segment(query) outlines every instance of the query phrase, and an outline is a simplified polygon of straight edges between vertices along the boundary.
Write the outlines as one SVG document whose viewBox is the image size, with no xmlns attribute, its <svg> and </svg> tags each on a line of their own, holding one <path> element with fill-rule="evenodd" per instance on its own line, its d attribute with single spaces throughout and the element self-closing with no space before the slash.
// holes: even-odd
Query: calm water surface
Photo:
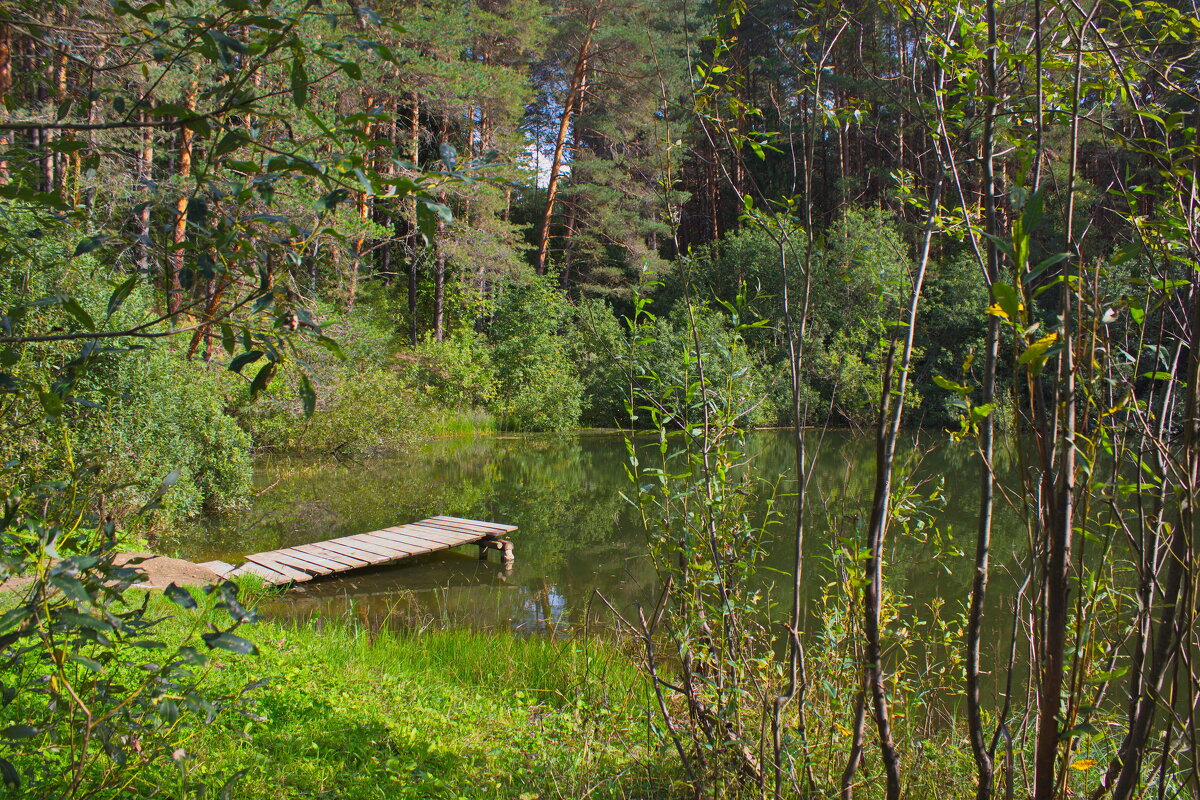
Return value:
<svg viewBox="0 0 1200 800">
<path fill-rule="evenodd" d="M 351 462 L 273 459 L 261 461 L 254 477 L 259 495 L 247 510 L 200 525 L 168 545 L 180 556 L 195 560 L 220 559 L 237 562 L 248 553 L 348 535 L 445 514 L 514 524 L 515 566 L 506 573 L 495 557 L 480 563 L 474 546 L 411 560 L 396 565 L 303 584 L 262 609 L 270 614 L 304 618 L 354 615 L 370 625 L 419 626 L 432 623 L 507 628 L 534 633 L 607 624 L 599 594 L 622 610 L 653 596 L 654 577 L 638 512 L 621 496 L 631 490 L 625 474 L 626 452 L 622 434 L 585 432 L 562 436 L 510 435 L 434 440 L 393 457 Z M 904 613 L 920 618 L 944 597 L 955 612 L 965 600 L 974 545 L 974 505 L 977 501 L 977 468 L 969 446 L 953 445 L 941 434 L 923 434 L 905 443 L 911 478 L 928 497 L 940 480 L 946 500 L 931 526 L 892 529 L 887 568 L 892 587 L 909 598 Z M 814 606 L 832 573 L 830 557 L 838 536 L 859 536 L 869 505 L 873 474 L 873 440 L 841 431 L 811 435 L 810 448 L 821 440 L 809 493 L 805 595 Z M 754 469 L 783 494 L 794 495 L 794 473 L 789 431 L 759 431 L 748 436 Z M 1024 536 L 1013 518 L 1000 515 L 995 536 L 993 602 L 1003 607 L 1014 582 L 1004 569 L 1024 547 Z M 790 532 L 796 506 L 793 495 L 779 500 L 784 518 L 769 548 L 769 566 L 785 571 L 791 559 Z M 779 599 L 788 596 L 784 577 L 767 571 L 767 585 Z M 1004 614 L 991 614 L 999 639 Z"/>
</svg>

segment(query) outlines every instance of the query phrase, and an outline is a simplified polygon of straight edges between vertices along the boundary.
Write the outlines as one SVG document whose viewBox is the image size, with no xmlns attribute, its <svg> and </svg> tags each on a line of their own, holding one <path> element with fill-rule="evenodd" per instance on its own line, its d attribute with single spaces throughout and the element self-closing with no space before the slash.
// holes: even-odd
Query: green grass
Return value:
<svg viewBox="0 0 1200 800">
<path fill-rule="evenodd" d="M 492 433 L 498 429 L 495 418 L 486 411 L 474 409 L 459 410 L 438 408 L 430 409 L 422 426 L 425 433 L 432 436 L 451 436 L 458 435 L 465 436 Z"/>
<path fill-rule="evenodd" d="M 228 714 L 213 724 L 188 730 L 181 745 L 187 756 L 144 773 L 137 787 L 141 796 L 197 796 L 200 784 L 219 789 L 232 774 L 241 773 L 227 795 L 234 798 L 575 798 L 670 797 L 671 778 L 648 740 L 644 687 L 632 662 L 606 643 L 522 638 L 507 633 L 435 632 L 418 635 L 374 634 L 347 624 L 316 626 L 260 622 L 241 631 L 260 647 L 257 657 L 213 652 L 212 688 L 225 693 L 265 676 L 271 682 L 253 691 L 250 717 Z M 181 612 L 163 628 L 164 638 L 184 637 L 195 620 Z"/>
</svg>

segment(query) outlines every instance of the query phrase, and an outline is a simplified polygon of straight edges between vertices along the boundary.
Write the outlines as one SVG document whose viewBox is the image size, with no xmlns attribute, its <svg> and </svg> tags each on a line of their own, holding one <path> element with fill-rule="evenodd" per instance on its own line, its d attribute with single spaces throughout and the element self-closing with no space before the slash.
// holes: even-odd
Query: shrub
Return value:
<svg viewBox="0 0 1200 800">
<path fill-rule="evenodd" d="M 627 427 L 630 421 L 627 409 L 630 393 L 629 342 L 624 325 L 619 321 L 608 303 L 598 299 L 584 299 L 574 311 L 570 323 L 568 338 L 568 349 L 570 357 L 578 372 L 584 389 L 581 419 L 583 424 L 601 427 Z"/>
<path fill-rule="evenodd" d="M 548 276 L 540 276 L 527 285 L 514 284 L 506 289 L 498 305 L 493 330 L 494 347 L 493 356 L 497 374 L 497 396 L 493 407 L 502 427 L 515 430 L 538 431 L 562 431 L 577 425 L 581 414 L 583 388 L 567 353 L 566 341 L 560 332 L 569 312 L 569 307 Z"/>
<path fill-rule="evenodd" d="M 111 378 L 105 411 L 89 420 L 82 430 L 84 443 L 106 455 L 103 477 L 121 487 L 109 500 L 117 516 L 123 516 L 146 502 L 168 474 L 178 469 L 178 480 L 162 502 L 167 519 L 180 519 L 208 511 L 225 511 L 240 506 L 248 495 L 252 477 L 251 438 L 226 411 L 227 398 L 235 389 L 234 376 L 215 364 L 185 359 L 180 352 L 165 347 L 127 354 L 119 360 Z"/>
<path fill-rule="evenodd" d="M 456 329 L 440 343 L 429 336 L 414 349 L 397 353 L 395 357 L 405 381 L 429 403 L 457 412 L 467 412 L 486 408 L 496 400 L 496 376 L 491 354 L 483 337 L 469 329 Z"/>
</svg>

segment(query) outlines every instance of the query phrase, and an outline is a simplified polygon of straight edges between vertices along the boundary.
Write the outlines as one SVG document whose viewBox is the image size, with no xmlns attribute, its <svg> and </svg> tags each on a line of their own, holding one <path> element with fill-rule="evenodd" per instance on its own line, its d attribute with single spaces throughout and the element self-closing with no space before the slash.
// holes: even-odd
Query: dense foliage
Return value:
<svg viewBox="0 0 1200 800">
<path fill-rule="evenodd" d="M 657 463 L 630 463 L 664 594 L 652 617 L 627 620 L 655 695 L 659 737 L 675 748 L 693 794 L 831 792 L 835 774 L 845 798 L 861 783 L 898 800 L 925 741 L 902 709 L 930 685 L 896 665 L 888 538 L 933 526 L 937 496 L 908 483 L 895 451 L 902 425 L 954 426 L 979 488 L 978 523 L 956 659 L 964 718 L 978 796 L 1167 796 L 1197 791 L 1197 505 L 1200 495 L 1200 96 L 1200 20 L 1186 3 L 993 0 L 970 6 L 940 2 L 429 0 L 321 5 L 300 0 L 10 0 L 0 3 L 0 397 L 4 576 L 24 579 L 0 621 L 5 709 L 0 769 L 6 782 L 68 795 L 124 785 L 126 771 L 168 758 L 182 710 L 212 716 L 222 701 L 197 678 L 198 650 L 144 665 L 131 654 L 155 623 L 119 604 L 133 574 L 113 565 L 113 549 L 201 512 L 235 509 L 246 501 L 254 450 L 301 451 L 347 459 L 400 446 L 429 433 L 491 429 L 562 431 L 582 425 L 648 427 L 660 437 Z M 878 444 L 872 498 L 827 519 L 842 575 L 823 602 L 822 649 L 806 643 L 801 604 L 809 425 L 842 424 L 873 430 Z M 768 518 L 754 518 L 743 499 L 756 483 L 737 437 L 752 425 L 793 425 L 798 480 L 791 619 L 774 647 L 755 582 Z M 999 451 L 1007 443 L 1018 461 L 1022 492 L 1009 499 L 1028 532 L 1006 646 L 981 661 Z M 848 707 L 846 751 L 808 737 L 809 660 L 830 672 L 828 696 Z M 207 646 L 248 653 L 250 642 L 218 628 L 203 635 Z M 237 626 L 253 617 L 225 585 L 216 589 Z M 1010 680 L 990 698 L 981 688 L 989 672 Z M 661 671 L 664 642 L 679 674 Z"/>
</svg>

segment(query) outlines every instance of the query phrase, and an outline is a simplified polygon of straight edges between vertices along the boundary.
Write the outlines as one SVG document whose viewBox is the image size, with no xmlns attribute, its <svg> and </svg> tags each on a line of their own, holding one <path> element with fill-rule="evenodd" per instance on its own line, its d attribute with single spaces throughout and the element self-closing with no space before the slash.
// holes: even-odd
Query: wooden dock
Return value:
<svg viewBox="0 0 1200 800">
<path fill-rule="evenodd" d="M 202 564 L 223 577 L 231 578 L 243 574 L 253 574 L 273 585 L 308 581 L 314 578 L 385 564 L 458 546 L 476 544 L 480 547 L 479 558 L 486 559 L 489 550 L 498 550 L 506 567 L 513 561 L 512 544 L 504 537 L 518 528 L 511 525 L 447 516 L 437 516 L 413 523 L 359 534 L 248 555 L 240 566 L 213 560 Z"/>
</svg>

